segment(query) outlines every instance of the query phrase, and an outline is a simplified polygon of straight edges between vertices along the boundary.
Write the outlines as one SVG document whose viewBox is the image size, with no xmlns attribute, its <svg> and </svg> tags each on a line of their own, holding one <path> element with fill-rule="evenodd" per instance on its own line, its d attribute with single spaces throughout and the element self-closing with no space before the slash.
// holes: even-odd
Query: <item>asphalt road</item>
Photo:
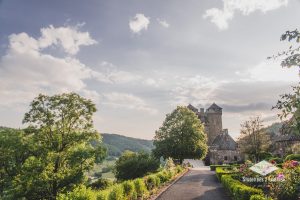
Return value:
<svg viewBox="0 0 300 200">
<path fill-rule="evenodd" d="M 156 199 L 159 200 L 230 200 L 230 197 L 226 193 L 224 189 L 217 179 L 214 172 L 210 171 L 208 167 L 199 167 L 191 170 L 170 187 Z"/>
</svg>

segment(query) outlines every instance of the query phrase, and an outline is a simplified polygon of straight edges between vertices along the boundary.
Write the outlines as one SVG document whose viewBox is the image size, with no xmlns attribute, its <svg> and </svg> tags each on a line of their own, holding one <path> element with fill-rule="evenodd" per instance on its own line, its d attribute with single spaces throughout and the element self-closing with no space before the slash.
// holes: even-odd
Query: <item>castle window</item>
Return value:
<svg viewBox="0 0 300 200">
<path fill-rule="evenodd" d="M 237 161 L 238 160 L 237 156 L 234 156 L 234 160 Z"/>
<path fill-rule="evenodd" d="M 227 160 L 228 159 L 227 156 L 224 156 L 224 160 Z"/>
</svg>

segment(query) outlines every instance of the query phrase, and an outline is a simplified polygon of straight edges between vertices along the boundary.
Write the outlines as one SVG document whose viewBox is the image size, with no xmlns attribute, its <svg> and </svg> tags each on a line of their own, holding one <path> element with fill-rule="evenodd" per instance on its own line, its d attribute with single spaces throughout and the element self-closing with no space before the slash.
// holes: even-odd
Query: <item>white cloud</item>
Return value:
<svg viewBox="0 0 300 200">
<path fill-rule="evenodd" d="M 79 61 L 78 59 L 70 57 L 59 58 L 42 52 L 42 49 L 52 46 L 62 46 L 66 52 L 73 54 L 79 51 L 79 47 L 82 45 L 90 45 L 95 43 L 93 39 L 90 38 L 89 34 L 80 32 L 77 30 L 72 29 L 72 27 L 55 28 L 50 26 L 51 34 L 47 36 L 45 34 L 45 29 L 41 29 L 42 35 L 41 37 L 36 39 L 25 33 L 13 34 L 9 36 L 9 47 L 5 55 L 0 59 L 0 104 L 6 106 L 13 106 L 22 103 L 27 104 L 39 93 L 43 93 L 50 94 L 73 91 L 82 93 L 94 98 L 97 96 L 96 92 L 88 90 L 84 81 L 88 79 L 92 78 L 92 70 L 87 66 Z"/>
<path fill-rule="evenodd" d="M 157 112 L 157 110 L 150 107 L 144 100 L 139 97 L 135 96 L 131 94 L 123 93 L 113 92 L 111 93 L 107 93 L 103 94 L 104 98 L 103 103 L 104 104 L 110 105 L 117 108 L 123 108 L 135 110 L 145 111 L 151 114 L 156 114 Z"/>
<path fill-rule="evenodd" d="M 269 11 L 274 10 L 287 5 L 289 0 L 223 0 L 223 9 L 215 8 L 208 9 L 203 16 L 205 18 L 210 18 L 210 21 L 216 25 L 220 30 L 223 30 L 228 28 L 228 21 L 234 18 L 235 12 L 239 11 L 244 15 L 248 15 L 256 11 L 260 11 L 264 13 L 268 12 Z"/>
<path fill-rule="evenodd" d="M 137 13 L 139 14 L 136 14 L 134 18 L 129 21 L 129 26 L 132 32 L 135 33 L 140 33 L 140 31 L 145 30 L 147 30 L 148 26 L 150 23 L 150 18 L 147 17 L 143 14 Z"/>
<path fill-rule="evenodd" d="M 165 20 L 160 20 L 162 19 L 157 18 L 157 20 L 161 26 L 166 27 L 164 28 L 169 28 L 170 24 Z"/>
<path fill-rule="evenodd" d="M 51 25 L 50 26 L 46 28 L 42 28 L 41 31 L 42 36 L 40 37 L 38 41 L 41 48 L 45 48 L 54 45 L 63 47 L 64 51 L 69 54 L 73 55 L 78 53 L 80 45 L 81 46 L 87 46 L 92 45 L 97 43 L 96 41 L 91 38 L 89 33 L 87 32 L 79 32 L 77 29 L 78 26 L 74 27 L 60 27 L 56 28 Z"/>
</svg>

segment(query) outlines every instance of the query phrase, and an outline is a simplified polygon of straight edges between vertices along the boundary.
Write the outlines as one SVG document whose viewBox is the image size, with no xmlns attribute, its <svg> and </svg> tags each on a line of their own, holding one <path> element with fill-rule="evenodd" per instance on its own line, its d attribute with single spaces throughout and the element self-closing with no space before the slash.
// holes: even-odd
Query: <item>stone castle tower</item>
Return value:
<svg viewBox="0 0 300 200">
<path fill-rule="evenodd" d="M 206 132 L 208 137 L 208 145 L 210 146 L 215 138 L 221 133 L 223 129 L 222 126 L 222 108 L 217 105 L 214 102 L 208 109 L 204 110 L 204 108 L 200 108 L 200 111 L 189 103 L 188 108 L 194 112 L 203 123 L 204 123 Z"/>
</svg>

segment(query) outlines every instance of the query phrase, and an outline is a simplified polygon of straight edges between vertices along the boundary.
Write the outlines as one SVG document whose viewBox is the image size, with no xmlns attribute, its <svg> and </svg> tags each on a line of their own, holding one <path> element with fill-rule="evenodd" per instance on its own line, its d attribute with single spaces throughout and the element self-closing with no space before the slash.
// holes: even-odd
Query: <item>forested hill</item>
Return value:
<svg viewBox="0 0 300 200">
<path fill-rule="evenodd" d="M 119 156 L 126 150 L 128 150 L 136 152 L 142 151 L 149 152 L 153 149 L 153 142 L 152 140 L 148 140 L 133 138 L 115 134 L 112 134 L 102 133 L 103 141 L 108 150 L 108 155 L 111 156 Z"/>
</svg>

